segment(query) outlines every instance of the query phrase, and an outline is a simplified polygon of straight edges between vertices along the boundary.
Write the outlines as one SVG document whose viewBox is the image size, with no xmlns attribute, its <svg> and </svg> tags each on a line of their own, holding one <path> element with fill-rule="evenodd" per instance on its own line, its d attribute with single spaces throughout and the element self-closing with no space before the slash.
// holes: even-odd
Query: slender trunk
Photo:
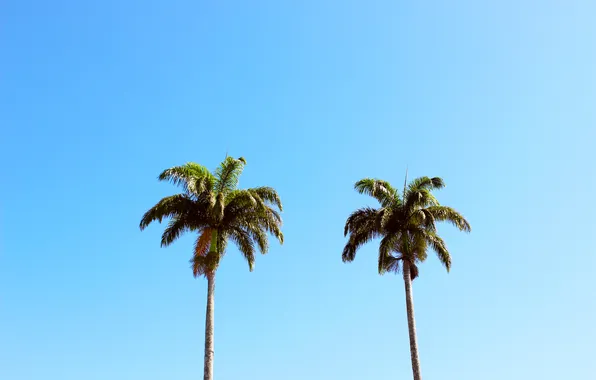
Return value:
<svg viewBox="0 0 596 380">
<path fill-rule="evenodd" d="M 410 346 L 413 375 L 414 380 L 421 380 L 420 362 L 419 361 L 415 321 L 413 300 L 412 283 L 410 269 L 410 263 L 404 259 L 403 264 L 403 274 L 405 286 L 406 298 L 407 315 L 409 335 Z"/>
<path fill-rule="evenodd" d="M 214 343 L 214 304 L 215 282 L 215 272 L 212 272 L 207 275 L 208 285 L 208 290 L 206 311 L 205 334 L 204 370 L 204 380 L 213 380 Z"/>
</svg>

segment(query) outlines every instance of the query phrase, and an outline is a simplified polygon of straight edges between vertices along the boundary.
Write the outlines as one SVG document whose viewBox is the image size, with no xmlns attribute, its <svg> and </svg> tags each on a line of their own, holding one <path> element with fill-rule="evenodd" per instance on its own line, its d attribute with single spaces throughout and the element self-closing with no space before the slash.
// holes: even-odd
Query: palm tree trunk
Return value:
<svg viewBox="0 0 596 380">
<path fill-rule="evenodd" d="M 215 272 L 207 273 L 208 286 L 208 290 L 206 312 L 205 335 L 204 369 L 204 380 L 213 380 L 214 343 L 214 304 L 215 282 Z"/>
<path fill-rule="evenodd" d="M 413 300 L 412 283 L 410 269 L 410 264 L 407 260 L 403 260 L 403 276 L 405 285 L 406 299 L 407 315 L 409 334 L 412 367 L 414 380 L 421 380 L 420 362 L 419 361 L 415 321 Z"/>
</svg>

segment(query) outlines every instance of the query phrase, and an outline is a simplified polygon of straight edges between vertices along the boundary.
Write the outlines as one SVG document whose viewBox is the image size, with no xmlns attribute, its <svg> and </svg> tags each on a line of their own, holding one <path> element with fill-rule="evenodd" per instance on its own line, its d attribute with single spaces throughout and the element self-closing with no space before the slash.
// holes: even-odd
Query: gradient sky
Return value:
<svg viewBox="0 0 596 380">
<path fill-rule="evenodd" d="M 411 176 L 443 176 L 448 187 L 437 194 L 440 201 L 458 209 L 472 222 L 473 234 L 465 235 L 446 225 L 440 229 L 453 254 L 453 269 L 448 275 L 431 255 L 413 286 L 424 380 L 592 379 L 596 371 L 595 224 L 596 58 L 596 6 L 593 1 L 273 1 L 3 1 L 0 6 L 1 227 L 0 244 L 0 378 L 8 380 L 121 380 L 202 379 L 206 281 L 193 279 L 188 263 L 193 237 L 188 236 L 167 249 L 159 248 L 160 224 L 140 233 L 137 225 L 144 211 L 176 188 L 155 179 L 160 170 L 192 160 L 213 168 L 228 154 L 248 159 L 240 186 L 270 185 L 278 189 L 284 203 L 285 245 L 275 244 L 251 274 L 235 248 L 230 248 L 218 273 L 216 296 L 215 376 L 217 380 L 411 379 L 403 282 L 399 276 L 376 274 L 376 244 L 367 245 L 352 264 L 342 264 L 343 222 L 352 210 L 375 202 L 352 191 L 353 182 L 365 176 L 384 178 L 401 188 L 407 166 Z"/>
</svg>

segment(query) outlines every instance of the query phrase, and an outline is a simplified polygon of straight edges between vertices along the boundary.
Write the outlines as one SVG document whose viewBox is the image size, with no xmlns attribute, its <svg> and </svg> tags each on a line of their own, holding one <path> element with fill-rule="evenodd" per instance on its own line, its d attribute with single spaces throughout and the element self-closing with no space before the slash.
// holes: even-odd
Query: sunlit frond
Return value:
<svg viewBox="0 0 596 380">
<path fill-rule="evenodd" d="M 215 182 L 215 177 L 210 173 L 208 169 L 203 166 L 193 162 L 189 162 L 184 165 L 170 168 L 165 170 L 158 176 L 158 180 L 163 181 L 169 181 L 175 185 L 180 186 L 188 193 L 198 195 L 202 193 L 211 191 Z"/>
<path fill-rule="evenodd" d="M 378 179 L 369 178 L 365 178 L 355 183 L 354 189 L 361 194 L 366 194 L 374 198 L 384 207 L 400 202 L 400 198 L 398 192 L 386 181 Z"/>
<path fill-rule="evenodd" d="M 231 157 L 226 157 L 226 158 L 215 171 L 215 176 L 217 179 L 215 189 L 216 193 L 227 193 L 236 189 L 239 181 L 239 177 L 243 170 L 246 163 L 246 160 L 242 157 L 235 159 Z"/>
<path fill-rule="evenodd" d="M 466 232 L 471 232 L 471 227 L 468 221 L 458 212 L 450 207 L 437 205 L 439 206 L 427 207 L 428 212 L 438 221 L 445 221 L 450 223 L 460 230 Z"/>
<path fill-rule="evenodd" d="M 418 208 L 440 205 L 438 201 L 432 194 L 430 190 L 423 188 L 422 189 L 418 189 L 406 193 L 405 206 L 405 210 L 411 212 Z"/>
<path fill-rule="evenodd" d="M 425 237 L 428 244 L 436 253 L 439 259 L 444 266 L 449 271 L 451 267 L 451 257 L 449 252 L 442 238 L 437 235 L 433 233 L 428 233 Z"/>
<path fill-rule="evenodd" d="M 264 201 L 276 206 L 280 211 L 283 211 L 282 203 L 280 198 L 276 190 L 270 187 L 258 187 L 254 188 L 247 189 L 252 193 L 257 195 Z"/>
<path fill-rule="evenodd" d="M 416 191 L 421 189 L 425 189 L 430 191 L 446 187 L 444 181 L 439 177 L 435 177 L 431 178 L 424 176 L 412 180 L 408 186 L 407 191 L 408 192 Z"/>
</svg>

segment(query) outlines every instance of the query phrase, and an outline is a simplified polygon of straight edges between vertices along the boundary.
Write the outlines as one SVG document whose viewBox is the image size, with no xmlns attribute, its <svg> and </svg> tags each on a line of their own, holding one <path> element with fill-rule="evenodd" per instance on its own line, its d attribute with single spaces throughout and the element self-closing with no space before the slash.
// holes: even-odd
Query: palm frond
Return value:
<svg viewBox="0 0 596 380">
<path fill-rule="evenodd" d="M 351 233 L 348 242 L 345 246 L 342 254 L 342 258 L 343 262 L 350 262 L 354 260 L 356 253 L 359 248 L 367 243 L 373 239 L 380 236 L 380 234 L 377 230 L 373 229 L 367 229 L 357 232 Z"/>
<path fill-rule="evenodd" d="M 379 245 L 378 266 L 378 273 L 383 274 L 387 271 L 390 266 L 391 261 L 391 252 L 395 250 L 396 246 L 399 236 L 395 234 L 386 234 L 381 240 Z"/>
<path fill-rule="evenodd" d="M 410 211 L 410 212 L 418 208 L 423 208 L 431 206 L 435 206 L 440 205 L 438 201 L 431 192 L 430 190 L 423 188 L 406 192 L 405 206 L 405 210 Z"/>
<path fill-rule="evenodd" d="M 184 217 L 176 216 L 169 222 L 162 235 L 161 242 L 161 246 L 164 247 L 168 246 L 176 240 L 185 232 L 192 229 L 192 228 Z"/>
<path fill-rule="evenodd" d="M 435 177 L 431 178 L 424 176 L 412 180 L 408 186 L 407 192 L 418 191 L 416 190 L 425 189 L 430 191 L 440 189 L 445 187 L 444 181 L 439 177 Z"/>
<path fill-rule="evenodd" d="M 438 257 L 449 273 L 451 266 L 451 257 L 445 243 L 442 238 L 437 235 L 433 233 L 428 233 L 430 234 L 426 234 L 425 239 L 430 247 L 435 251 Z"/>
<path fill-rule="evenodd" d="M 261 229 L 269 233 L 278 239 L 281 244 L 283 244 L 284 238 L 281 230 L 282 220 L 278 212 L 270 207 L 269 206 L 253 208 L 246 208 L 229 205 L 226 209 L 222 225 L 227 226 L 233 226 L 243 228 L 246 226 L 254 226 L 250 228 L 256 228 Z"/>
<path fill-rule="evenodd" d="M 239 177 L 243 170 L 246 163 L 246 160 L 242 157 L 235 159 L 231 157 L 226 157 L 226 158 L 215 171 L 215 176 L 217 179 L 215 192 L 220 193 L 227 193 L 236 189 L 239 181 Z"/>
<path fill-rule="evenodd" d="M 421 209 L 417 209 L 413 211 L 409 218 L 407 222 L 409 225 L 420 226 L 427 230 L 432 232 L 436 231 L 436 220 L 434 217 L 433 213 L 429 212 L 425 207 Z"/>
<path fill-rule="evenodd" d="M 209 250 L 212 234 L 212 230 L 209 228 L 205 228 L 202 232 L 197 238 L 195 243 L 194 256 L 205 256 Z"/>
<path fill-rule="evenodd" d="M 178 194 L 172 196 L 166 197 L 162 199 L 145 213 L 142 218 L 139 226 L 141 230 L 145 229 L 149 224 L 156 220 L 161 223 L 163 219 L 173 217 L 196 209 L 196 203 L 185 194 Z"/>
<path fill-rule="evenodd" d="M 158 180 L 163 181 L 168 181 L 177 186 L 181 186 L 187 193 L 198 195 L 202 193 L 211 191 L 215 182 L 215 178 L 206 167 L 196 163 L 190 162 L 183 165 L 170 168 L 165 170 L 158 176 Z"/>
<path fill-rule="evenodd" d="M 388 272 L 399 273 L 401 269 L 400 267 L 400 263 L 403 259 L 401 257 L 397 257 L 392 255 L 390 255 L 385 258 L 384 262 L 385 266 L 385 272 Z"/>
<path fill-rule="evenodd" d="M 194 253 L 192 259 L 190 260 L 193 273 L 194 277 L 199 277 L 197 276 L 203 275 L 207 272 L 207 268 L 205 266 L 205 258 L 209 250 L 212 233 L 211 229 L 206 228 L 199 235 L 195 243 Z"/>
<path fill-rule="evenodd" d="M 374 198 L 383 206 L 388 206 L 394 203 L 400 203 L 400 198 L 398 192 L 393 188 L 389 182 L 383 180 L 370 178 L 365 178 L 355 183 L 354 187 L 359 193 L 368 195 Z"/>
<path fill-rule="evenodd" d="M 229 193 L 225 198 L 225 206 L 227 209 L 240 208 L 251 208 L 259 206 L 264 206 L 263 200 L 256 194 L 248 190 L 234 190 Z"/>
<path fill-rule="evenodd" d="M 255 250 L 253 240 L 248 232 L 238 228 L 237 228 L 230 231 L 229 239 L 233 241 L 236 245 L 238 249 L 246 259 L 249 266 L 249 270 L 253 272 L 255 260 Z"/>
<path fill-rule="evenodd" d="M 283 211 L 282 203 L 280 198 L 276 190 L 270 187 L 258 187 L 254 188 L 251 188 L 247 190 L 252 193 L 257 195 L 264 201 L 276 206 L 280 211 Z"/>
<path fill-rule="evenodd" d="M 365 207 L 355 211 L 347 218 L 344 229 L 344 236 L 346 236 L 350 233 L 354 233 L 364 229 L 373 229 L 380 230 L 381 227 L 380 222 L 380 216 L 381 210 L 369 207 Z"/>
<path fill-rule="evenodd" d="M 460 230 L 466 232 L 471 232 L 471 227 L 468 221 L 458 212 L 452 208 L 445 206 L 438 206 L 427 207 L 428 212 L 438 221 L 446 221 L 450 223 Z"/>
</svg>

